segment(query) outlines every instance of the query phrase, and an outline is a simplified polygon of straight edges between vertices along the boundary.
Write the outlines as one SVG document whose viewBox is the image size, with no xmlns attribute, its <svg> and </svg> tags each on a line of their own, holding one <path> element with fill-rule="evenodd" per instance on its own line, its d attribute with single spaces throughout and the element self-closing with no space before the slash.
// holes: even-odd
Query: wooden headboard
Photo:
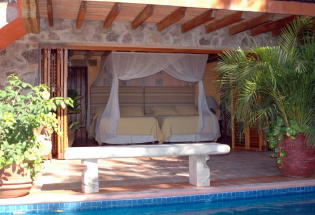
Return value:
<svg viewBox="0 0 315 215">
<path fill-rule="evenodd" d="M 175 87 L 146 87 L 124 86 L 119 86 L 119 101 L 121 106 L 130 105 L 141 106 L 146 107 L 162 105 L 195 105 L 195 86 Z M 110 87 L 98 87 L 92 86 L 90 90 L 90 116 L 93 116 L 98 109 L 105 107 L 110 93 Z"/>
</svg>

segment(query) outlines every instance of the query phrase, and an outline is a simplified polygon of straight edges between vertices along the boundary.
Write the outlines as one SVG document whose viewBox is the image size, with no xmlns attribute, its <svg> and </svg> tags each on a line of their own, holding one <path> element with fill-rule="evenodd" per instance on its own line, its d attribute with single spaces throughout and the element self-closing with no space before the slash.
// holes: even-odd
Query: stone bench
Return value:
<svg viewBox="0 0 315 215">
<path fill-rule="evenodd" d="M 65 153 L 65 159 L 81 160 L 84 165 L 84 168 L 82 176 L 82 192 L 87 193 L 99 192 L 99 185 L 97 159 L 116 158 L 152 157 L 186 156 L 189 156 L 189 183 L 196 186 L 210 186 L 210 169 L 206 163 L 209 158 L 209 155 L 225 154 L 229 153 L 230 149 L 229 145 L 215 143 L 210 143 L 179 144 L 167 144 L 145 145 L 112 146 L 96 147 L 76 147 L 68 148 Z"/>
</svg>

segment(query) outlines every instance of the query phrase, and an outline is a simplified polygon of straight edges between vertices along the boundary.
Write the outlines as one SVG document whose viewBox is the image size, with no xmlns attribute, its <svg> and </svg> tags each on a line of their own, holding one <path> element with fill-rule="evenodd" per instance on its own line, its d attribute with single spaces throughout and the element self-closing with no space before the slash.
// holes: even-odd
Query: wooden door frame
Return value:
<svg viewBox="0 0 315 215">
<path fill-rule="evenodd" d="M 67 97 L 67 82 L 66 82 L 68 74 L 68 49 L 64 48 L 60 48 L 40 47 L 40 51 L 41 55 L 39 65 L 40 63 L 40 83 L 46 84 L 50 87 L 52 95 L 56 97 Z M 67 108 L 63 109 L 60 107 L 58 107 L 56 112 L 58 123 L 58 128 L 61 134 L 53 134 L 52 140 L 56 145 L 56 151 L 52 150 L 54 156 L 59 159 L 63 159 L 65 150 L 68 146 L 68 129 L 67 112 Z M 56 58 L 52 58 L 53 55 Z"/>
</svg>

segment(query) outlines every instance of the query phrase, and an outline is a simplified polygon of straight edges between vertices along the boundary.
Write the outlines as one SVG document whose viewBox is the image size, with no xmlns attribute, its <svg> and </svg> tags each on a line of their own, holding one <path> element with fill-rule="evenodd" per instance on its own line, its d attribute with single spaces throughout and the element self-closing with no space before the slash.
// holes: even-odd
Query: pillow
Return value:
<svg viewBox="0 0 315 215">
<path fill-rule="evenodd" d="M 123 106 L 121 107 L 120 108 L 120 115 L 124 117 L 135 117 L 144 116 L 144 112 L 143 107 L 137 106 Z"/>
<path fill-rule="evenodd" d="M 181 115 L 198 115 L 198 112 L 195 106 L 193 105 L 183 105 L 181 106 L 177 106 L 175 107 L 178 114 Z"/>
<path fill-rule="evenodd" d="M 175 107 L 171 106 L 155 106 L 151 107 L 151 108 L 153 115 L 157 116 L 161 116 L 178 115 L 178 113 L 176 111 Z"/>
</svg>

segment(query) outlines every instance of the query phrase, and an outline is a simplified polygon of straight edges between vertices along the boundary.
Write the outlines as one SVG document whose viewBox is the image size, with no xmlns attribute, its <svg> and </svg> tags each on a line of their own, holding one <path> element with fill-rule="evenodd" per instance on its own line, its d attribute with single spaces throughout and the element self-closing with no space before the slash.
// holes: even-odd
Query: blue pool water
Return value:
<svg viewBox="0 0 315 215">
<path fill-rule="evenodd" d="M 263 197 L 251 199 L 231 200 L 216 201 L 212 202 L 192 203 L 186 203 L 165 205 L 153 206 L 147 206 L 123 208 L 113 208 L 90 210 L 84 210 L 84 206 L 77 211 L 71 211 L 65 212 L 61 210 L 45 212 L 41 211 L 39 212 L 23 213 L 29 215 L 39 214 L 44 215 L 52 214 L 59 215 L 126 215 L 225 215 L 229 214 L 256 215 L 305 215 L 310 215 L 315 214 L 315 192 L 308 193 L 288 194 L 280 196 Z"/>
</svg>

